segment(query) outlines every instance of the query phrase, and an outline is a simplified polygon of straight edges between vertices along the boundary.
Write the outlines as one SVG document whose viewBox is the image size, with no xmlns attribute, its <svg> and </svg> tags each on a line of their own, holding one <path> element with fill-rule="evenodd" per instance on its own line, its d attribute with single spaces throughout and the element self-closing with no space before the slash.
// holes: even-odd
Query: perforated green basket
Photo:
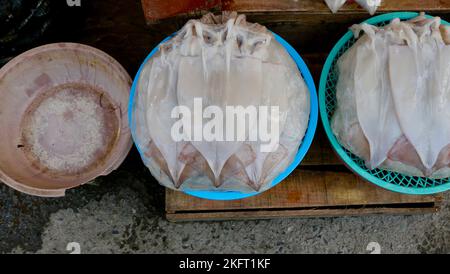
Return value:
<svg viewBox="0 0 450 274">
<path fill-rule="evenodd" d="M 330 121 L 335 109 L 336 103 L 336 86 L 338 78 L 337 61 L 343 53 L 351 47 L 356 41 L 351 31 L 349 31 L 341 38 L 332 50 L 327 59 L 321 75 L 319 90 L 319 105 L 321 118 L 327 135 L 334 149 L 349 168 L 366 180 L 379 186 L 393 191 L 408 194 L 431 194 L 445 191 L 450 189 L 450 178 L 436 180 L 422 177 L 404 175 L 400 173 L 379 169 L 370 170 L 365 166 L 364 161 L 340 145 L 331 128 Z M 373 25 L 382 26 L 388 24 L 392 19 L 397 18 L 404 20 L 410 19 L 419 15 L 418 13 L 410 12 L 397 12 L 385 14 L 371 18 L 365 22 Z M 448 22 L 442 21 L 443 24 L 449 24 Z"/>
</svg>

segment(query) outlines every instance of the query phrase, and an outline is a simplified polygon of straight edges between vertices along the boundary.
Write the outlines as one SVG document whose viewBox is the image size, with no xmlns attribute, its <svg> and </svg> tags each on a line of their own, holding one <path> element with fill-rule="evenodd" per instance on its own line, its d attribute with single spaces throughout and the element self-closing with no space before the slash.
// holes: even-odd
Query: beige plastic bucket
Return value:
<svg viewBox="0 0 450 274">
<path fill-rule="evenodd" d="M 20 55 L 0 69 L 0 180 L 19 191 L 33 195 L 49 197 L 63 196 L 66 190 L 88 182 L 99 176 L 108 174 L 120 165 L 128 153 L 132 144 L 127 117 L 127 108 L 131 79 L 121 65 L 106 53 L 85 45 L 69 43 L 59 43 L 38 47 Z"/>
</svg>

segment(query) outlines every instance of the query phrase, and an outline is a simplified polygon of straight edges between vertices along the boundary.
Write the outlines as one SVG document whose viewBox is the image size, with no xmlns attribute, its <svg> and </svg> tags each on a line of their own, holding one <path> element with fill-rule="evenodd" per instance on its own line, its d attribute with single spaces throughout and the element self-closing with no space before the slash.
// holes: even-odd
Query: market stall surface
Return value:
<svg viewBox="0 0 450 274">
<path fill-rule="evenodd" d="M 368 253 L 367 246 L 372 242 L 379 243 L 382 253 L 450 253 L 450 193 L 445 194 L 441 211 L 435 214 L 407 216 L 377 216 L 304 219 L 285 219 L 250 221 L 170 223 L 164 219 L 164 189 L 153 180 L 144 166 L 136 165 L 138 155 L 134 150 L 131 156 L 120 169 L 107 177 L 99 179 L 91 184 L 69 191 L 65 198 L 49 199 L 27 196 L 5 186 L 0 186 L 0 253 L 70 253 L 67 249 L 68 243 L 79 243 L 82 253 Z"/>
</svg>

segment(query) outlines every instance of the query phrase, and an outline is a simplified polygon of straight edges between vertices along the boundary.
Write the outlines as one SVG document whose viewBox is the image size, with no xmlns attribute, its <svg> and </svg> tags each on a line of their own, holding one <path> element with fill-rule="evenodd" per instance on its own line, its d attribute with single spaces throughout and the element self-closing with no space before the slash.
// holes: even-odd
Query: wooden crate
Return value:
<svg viewBox="0 0 450 274">
<path fill-rule="evenodd" d="M 168 221 L 226 220 L 257 219 L 287 217 L 312 217 L 380 214 L 407 214 L 430 213 L 439 211 L 442 195 L 413 196 L 394 193 L 364 181 L 347 170 L 331 148 L 320 124 L 313 145 L 299 168 L 282 183 L 261 195 L 238 201 L 210 201 L 196 198 L 170 190 L 166 190 L 166 214 Z M 284 37 L 300 52 L 310 68 L 317 83 L 328 52 L 334 44 L 345 32 L 348 27 L 369 17 L 367 13 L 354 4 L 347 4 L 338 14 L 332 15 L 322 0 L 305 0 L 301 1 L 275 0 L 252 1 L 248 0 L 236 0 L 234 1 L 221 1 L 221 5 L 215 5 L 214 9 L 233 10 L 246 13 L 249 21 L 258 22 Z M 425 1 L 409 0 L 384 1 L 378 12 L 407 11 L 424 11 L 450 20 L 450 0 L 429 0 Z M 183 22 L 187 17 L 198 16 L 199 10 L 182 14 L 176 17 Z"/>
</svg>

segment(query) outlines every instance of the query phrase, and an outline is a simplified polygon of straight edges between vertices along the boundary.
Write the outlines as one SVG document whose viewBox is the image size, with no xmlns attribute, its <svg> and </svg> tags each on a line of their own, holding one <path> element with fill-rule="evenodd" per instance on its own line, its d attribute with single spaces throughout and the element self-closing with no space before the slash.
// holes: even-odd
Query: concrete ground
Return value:
<svg viewBox="0 0 450 274">
<path fill-rule="evenodd" d="M 68 243 L 79 242 L 82 253 L 369 253 L 366 249 L 370 241 L 379 243 L 382 253 L 450 253 L 450 193 L 445 194 L 443 209 L 437 214 L 410 216 L 376 216 L 310 219 L 286 219 L 253 221 L 197 222 L 176 224 L 166 221 L 163 216 L 164 192 L 151 178 L 149 173 L 133 152 L 125 164 L 110 176 L 99 179 L 92 184 L 68 191 L 66 197 L 57 199 L 46 199 L 33 197 L 21 194 L 5 186 L 0 186 L 0 253 L 69 253 L 66 249 Z"/>
</svg>

